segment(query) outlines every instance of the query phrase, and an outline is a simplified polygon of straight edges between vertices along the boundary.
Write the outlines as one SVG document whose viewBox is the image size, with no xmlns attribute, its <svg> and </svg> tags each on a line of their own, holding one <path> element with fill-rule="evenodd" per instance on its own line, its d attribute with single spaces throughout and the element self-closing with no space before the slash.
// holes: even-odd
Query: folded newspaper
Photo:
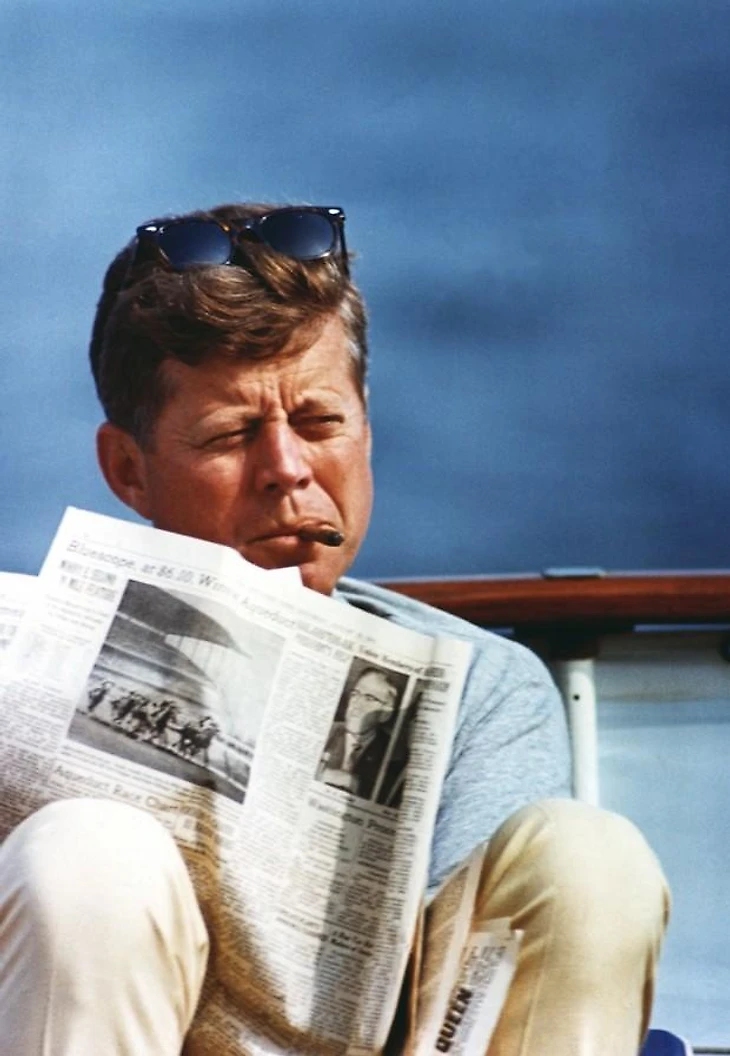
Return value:
<svg viewBox="0 0 730 1056">
<path fill-rule="evenodd" d="M 277 1056 L 284 1053 L 484 1056 L 513 973 L 520 936 L 506 921 L 482 921 L 475 907 L 484 850 L 479 848 L 426 905 L 429 847 L 470 652 L 466 643 L 423 636 L 302 586 L 297 569 L 264 571 L 229 548 L 74 509 L 67 510 L 38 577 L 0 574 L 1 721 L 0 728 L 0 838 L 45 802 L 85 795 L 119 800 L 150 812 L 173 834 L 188 865 L 206 921 L 215 938 L 210 969 L 194 1031 L 222 1056 Z"/>
</svg>

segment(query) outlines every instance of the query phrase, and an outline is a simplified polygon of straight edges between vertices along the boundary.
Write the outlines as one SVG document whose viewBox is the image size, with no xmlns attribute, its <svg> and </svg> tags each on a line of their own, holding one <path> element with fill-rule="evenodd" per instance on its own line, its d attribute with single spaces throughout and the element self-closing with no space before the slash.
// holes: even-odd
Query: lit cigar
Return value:
<svg viewBox="0 0 730 1056">
<path fill-rule="evenodd" d="M 339 530 L 328 524 L 322 523 L 320 524 L 304 525 L 298 530 L 297 534 L 300 539 L 305 542 L 316 542 L 329 547 L 340 547 L 344 541 L 344 536 Z"/>
</svg>

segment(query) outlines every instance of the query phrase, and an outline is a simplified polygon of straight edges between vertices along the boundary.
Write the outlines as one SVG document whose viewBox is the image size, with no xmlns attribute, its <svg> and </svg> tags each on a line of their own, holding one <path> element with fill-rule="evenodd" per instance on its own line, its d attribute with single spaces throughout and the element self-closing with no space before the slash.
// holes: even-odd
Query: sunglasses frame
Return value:
<svg viewBox="0 0 730 1056">
<path fill-rule="evenodd" d="M 241 266 L 235 259 L 237 249 L 243 242 L 252 242 L 265 246 L 273 252 L 301 261 L 323 260 L 335 255 L 340 256 L 345 276 L 349 278 L 349 264 L 344 230 L 345 212 L 339 207 L 307 206 L 284 206 L 272 210 L 262 215 L 228 223 L 214 218 L 190 217 L 148 221 L 136 229 L 137 245 L 132 267 L 147 257 L 149 249 L 153 247 L 175 270 L 182 271 L 186 266 L 176 267 L 167 255 L 160 242 L 161 237 L 169 228 L 190 224 L 207 224 L 217 227 L 227 235 L 229 242 L 229 252 L 226 259 L 208 266 L 226 265 Z M 273 217 L 288 213 L 313 213 L 324 217 L 330 224 L 332 231 L 332 244 L 330 249 L 314 256 L 304 257 L 284 253 L 269 242 L 265 235 L 265 223 Z M 206 262 L 201 260 L 200 264 L 190 263 L 188 267 L 205 266 Z"/>
</svg>

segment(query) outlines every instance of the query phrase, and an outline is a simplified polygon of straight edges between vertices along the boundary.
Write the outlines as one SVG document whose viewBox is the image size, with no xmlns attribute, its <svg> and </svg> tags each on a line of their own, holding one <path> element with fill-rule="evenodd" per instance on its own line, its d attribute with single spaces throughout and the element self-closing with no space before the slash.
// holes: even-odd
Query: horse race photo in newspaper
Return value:
<svg viewBox="0 0 730 1056">
<path fill-rule="evenodd" d="M 225 627 L 232 615 L 213 602 L 130 579 L 92 671 L 68 733 L 72 739 L 242 801 L 246 791 L 259 719 L 271 690 L 283 641 L 269 630 L 237 620 L 255 647 L 243 647 Z"/>
</svg>

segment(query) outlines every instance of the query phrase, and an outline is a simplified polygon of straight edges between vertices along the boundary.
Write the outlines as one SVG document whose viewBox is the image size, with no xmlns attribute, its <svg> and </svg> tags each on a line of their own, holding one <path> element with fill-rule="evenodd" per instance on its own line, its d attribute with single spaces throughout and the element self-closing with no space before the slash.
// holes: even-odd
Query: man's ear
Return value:
<svg viewBox="0 0 730 1056">
<path fill-rule="evenodd" d="M 97 456 L 100 468 L 109 487 L 120 500 L 146 519 L 150 519 L 148 498 L 146 456 L 133 436 L 115 425 L 105 421 L 99 428 L 97 435 Z"/>
</svg>

